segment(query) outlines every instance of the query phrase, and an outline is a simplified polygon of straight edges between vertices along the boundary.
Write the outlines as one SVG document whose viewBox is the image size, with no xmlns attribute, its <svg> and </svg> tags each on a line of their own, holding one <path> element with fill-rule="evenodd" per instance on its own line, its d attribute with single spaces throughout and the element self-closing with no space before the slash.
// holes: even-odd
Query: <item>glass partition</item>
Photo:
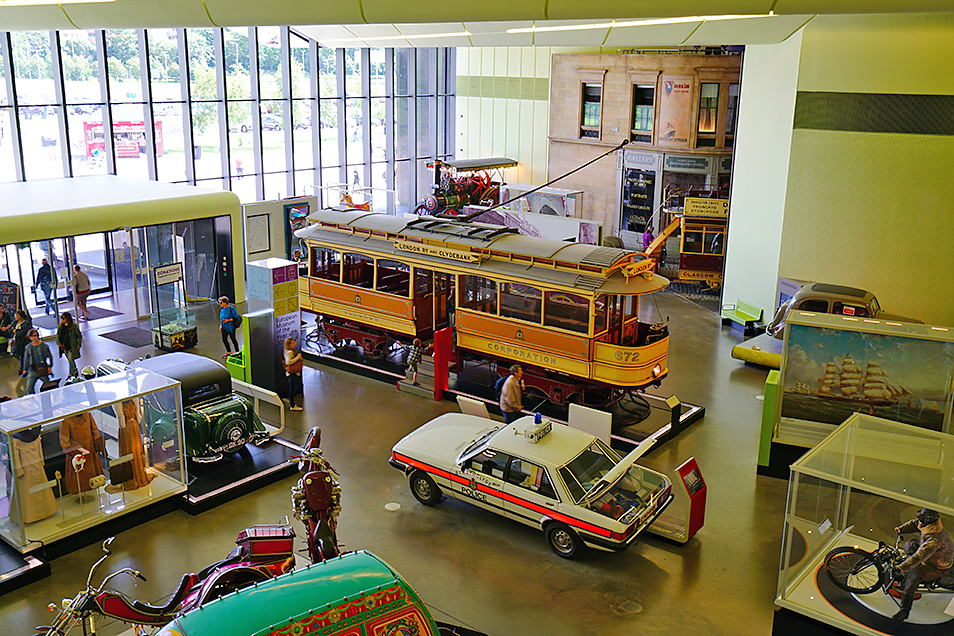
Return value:
<svg viewBox="0 0 954 636">
<path fill-rule="evenodd" d="M 179 382 L 142 369 L 130 370 L 23 397 L 0 404 L 0 454 L 3 458 L 0 474 L 0 538 L 24 552 L 95 526 L 106 518 L 120 515 L 184 491 L 187 477 L 181 450 L 182 415 Z M 147 416 L 151 403 L 163 404 L 162 417 Z"/>
</svg>

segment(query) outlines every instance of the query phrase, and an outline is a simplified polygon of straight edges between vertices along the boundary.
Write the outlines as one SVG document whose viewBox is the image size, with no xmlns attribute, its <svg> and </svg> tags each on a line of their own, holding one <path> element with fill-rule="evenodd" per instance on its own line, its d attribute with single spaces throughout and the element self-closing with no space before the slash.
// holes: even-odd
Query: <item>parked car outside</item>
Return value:
<svg viewBox="0 0 954 636">
<path fill-rule="evenodd" d="M 805 284 L 791 299 L 781 304 L 771 323 L 766 328 L 767 333 L 779 339 L 784 337 L 785 318 L 791 309 L 818 313 L 844 315 L 855 317 L 920 323 L 920 320 L 895 315 L 884 312 L 874 294 L 865 290 L 850 287 L 820 283 Z"/>
<path fill-rule="evenodd" d="M 261 120 L 262 130 L 281 130 L 283 127 L 283 123 L 281 119 L 273 115 L 263 115 Z"/>
<path fill-rule="evenodd" d="M 594 436 L 576 429 L 527 416 L 508 425 L 481 417 L 452 413 L 436 418 L 407 435 L 394 446 L 389 462 L 408 476 L 412 495 L 424 505 L 435 505 L 444 493 L 543 531 L 552 550 L 561 557 L 573 558 L 584 545 L 603 550 L 622 551 L 634 542 L 637 535 L 650 525 L 672 501 L 671 482 L 665 475 L 634 464 L 655 440 L 645 441 L 625 457 Z"/>
</svg>

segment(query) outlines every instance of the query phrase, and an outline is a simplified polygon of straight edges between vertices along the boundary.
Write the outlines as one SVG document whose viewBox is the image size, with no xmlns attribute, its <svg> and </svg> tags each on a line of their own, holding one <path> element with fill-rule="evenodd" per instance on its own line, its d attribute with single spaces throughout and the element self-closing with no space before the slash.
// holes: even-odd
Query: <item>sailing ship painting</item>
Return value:
<svg viewBox="0 0 954 636">
<path fill-rule="evenodd" d="M 951 379 L 954 372 L 954 343 L 798 325 L 793 325 L 783 366 L 781 417 L 785 419 L 840 424 L 855 411 L 939 431 L 943 431 L 951 409 Z"/>
</svg>

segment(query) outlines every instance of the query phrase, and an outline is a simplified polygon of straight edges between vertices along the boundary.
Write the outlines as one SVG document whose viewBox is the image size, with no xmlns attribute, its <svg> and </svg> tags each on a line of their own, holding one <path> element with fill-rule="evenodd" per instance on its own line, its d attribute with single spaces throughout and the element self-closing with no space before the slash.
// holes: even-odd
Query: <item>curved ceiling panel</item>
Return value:
<svg viewBox="0 0 954 636">
<path fill-rule="evenodd" d="M 393 0 L 362 0 L 364 18 L 356 21 L 377 22 L 410 23 L 460 22 L 490 20 L 514 20 L 545 19 L 545 0 L 481 0 L 474 2 L 460 2 L 426 3 L 420 2 L 404 3 Z M 601 8 L 590 4 L 591 9 L 599 8 L 603 15 Z"/>
<path fill-rule="evenodd" d="M 59 5 L 44 5 L 42 6 L 20 7 L 10 7 L 0 8 L 0 29 L 8 31 L 26 31 L 62 29 L 66 30 L 75 28 Z"/>
<path fill-rule="evenodd" d="M 287 26 L 321 24 L 352 24 L 368 22 L 363 18 L 360 0 L 204 0 L 214 23 L 220 26 Z M 165 0 L 141 0 L 148 2 Z"/>
<path fill-rule="evenodd" d="M 699 26 L 683 44 L 687 46 L 727 45 L 748 44 L 746 45 L 773 44 L 782 42 L 809 22 L 814 17 L 809 15 L 789 16 L 776 16 L 771 17 L 717 22 L 705 22 Z"/>
<path fill-rule="evenodd" d="M 948 12 L 952 10 L 952 4 L 950 0 L 876 0 L 833 0 L 829 2 L 822 0 L 778 0 L 774 9 L 776 14 L 794 15 L 799 14 L 846 14 L 863 13 L 867 14 L 888 13 L 919 13 Z"/>
<path fill-rule="evenodd" d="M 151 28 L 202 27 L 214 26 L 200 0 L 164 0 L 160 1 L 146 0 L 117 0 L 110 2 L 83 4 L 63 4 L 63 9 L 77 26 L 84 29 L 119 28 Z"/>
<path fill-rule="evenodd" d="M 721 0 L 717 3 L 699 0 L 643 0 L 637 3 L 630 0 L 602 0 L 598 2 L 584 2 L 580 0 L 549 0 L 547 17 L 551 20 L 564 19 L 592 19 L 597 12 L 600 16 L 614 16 L 618 19 L 649 18 L 658 18 L 680 16 L 693 16 L 743 14 L 767 14 L 772 8 L 775 0 Z M 827 4 L 837 4 L 840 0 L 835 0 Z M 820 4 L 820 0 L 812 0 L 816 4 Z"/>
<path fill-rule="evenodd" d="M 633 27 L 613 27 L 603 46 L 628 49 L 635 48 L 658 47 L 669 47 L 680 46 L 693 32 L 699 26 L 700 22 L 660 25 Z"/>
</svg>

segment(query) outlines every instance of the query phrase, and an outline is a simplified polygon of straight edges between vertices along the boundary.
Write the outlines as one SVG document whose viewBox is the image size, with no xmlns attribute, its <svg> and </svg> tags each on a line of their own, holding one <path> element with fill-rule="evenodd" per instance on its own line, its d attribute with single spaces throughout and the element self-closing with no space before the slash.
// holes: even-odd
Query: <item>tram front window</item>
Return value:
<svg viewBox="0 0 954 636">
<path fill-rule="evenodd" d="M 319 278 L 338 282 L 340 278 L 341 253 L 336 250 L 320 247 L 311 247 L 310 272 L 310 276 L 314 278 Z"/>
</svg>

